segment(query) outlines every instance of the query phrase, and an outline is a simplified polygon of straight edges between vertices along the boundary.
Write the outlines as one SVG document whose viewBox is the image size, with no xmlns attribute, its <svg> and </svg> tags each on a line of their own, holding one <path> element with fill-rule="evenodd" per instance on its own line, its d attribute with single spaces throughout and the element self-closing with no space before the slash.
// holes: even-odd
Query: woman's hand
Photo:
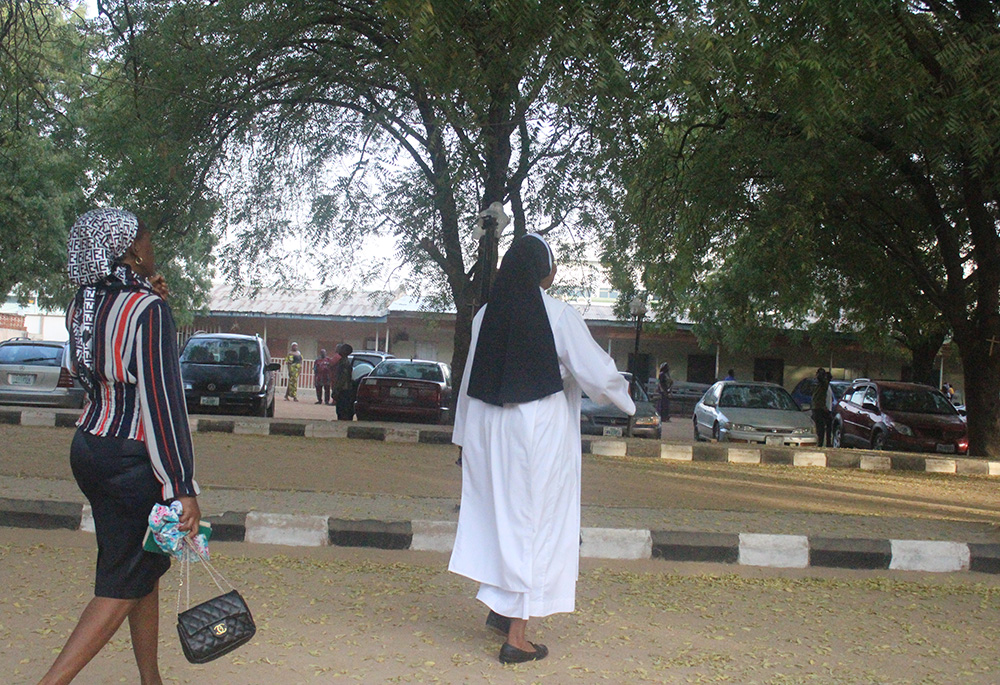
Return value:
<svg viewBox="0 0 1000 685">
<path fill-rule="evenodd" d="M 189 537 L 192 537 L 198 533 L 201 517 L 200 507 L 195 496 L 182 496 L 175 499 L 182 504 L 183 510 L 179 517 L 179 530 L 187 532 Z"/>
<path fill-rule="evenodd" d="M 162 274 L 157 274 L 150 278 L 150 283 L 155 293 L 165 300 L 169 298 L 169 289 L 166 281 Z"/>
</svg>

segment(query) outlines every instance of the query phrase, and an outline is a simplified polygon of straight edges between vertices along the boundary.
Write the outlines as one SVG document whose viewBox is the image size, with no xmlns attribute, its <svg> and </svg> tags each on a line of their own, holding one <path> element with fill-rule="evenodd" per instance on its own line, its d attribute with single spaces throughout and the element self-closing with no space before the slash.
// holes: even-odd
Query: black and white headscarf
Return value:
<svg viewBox="0 0 1000 685">
<path fill-rule="evenodd" d="M 71 282 L 80 287 L 75 298 L 70 323 L 70 338 L 76 375 L 91 395 L 95 389 L 93 354 L 93 340 L 98 291 L 103 288 L 134 288 L 152 290 L 147 280 L 138 276 L 120 261 L 137 236 L 139 223 L 135 215 L 124 210 L 108 208 L 90 211 L 80 216 L 70 230 L 68 241 L 68 272 Z"/>
<path fill-rule="evenodd" d="M 547 243 L 537 234 L 527 234 L 515 240 L 503 259 L 485 311 L 479 333 L 467 392 L 470 396 L 500 407 L 506 403 L 522 403 L 536 400 L 561 391 L 563 387 L 552 329 L 545 308 L 539 283 L 552 271 L 553 255 Z"/>
</svg>

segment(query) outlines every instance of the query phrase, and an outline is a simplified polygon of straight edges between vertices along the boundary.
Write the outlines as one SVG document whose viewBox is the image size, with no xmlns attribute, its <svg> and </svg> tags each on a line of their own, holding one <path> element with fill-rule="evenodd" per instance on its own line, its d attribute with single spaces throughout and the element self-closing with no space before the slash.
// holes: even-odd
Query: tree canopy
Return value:
<svg viewBox="0 0 1000 685">
<path fill-rule="evenodd" d="M 139 110 L 190 137 L 197 149 L 176 165 L 202 184 L 193 193 L 226 198 L 218 218 L 227 231 L 221 246 L 222 268 L 232 281 L 254 284 L 266 276 L 292 272 L 300 262 L 275 258 L 283 239 L 301 230 L 313 245 L 335 248 L 322 253 L 321 268 L 335 274 L 352 267 L 356 247 L 373 236 L 390 235 L 415 275 L 411 289 L 456 306 L 455 373 L 460 373 L 467 353 L 473 312 L 495 267 L 496 239 L 477 240 L 471 229 L 478 212 L 497 201 L 509 207 L 514 226 L 504 240 L 531 229 L 544 233 L 585 224 L 594 214 L 589 201 L 601 186 L 588 169 L 596 144 L 566 105 L 583 78 L 607 57 L 609 28 L 620 23 L 617 4 L 567 0 L 528 2 L 475 2 L 435 0 L 426 3 L 294 0 L 268 6 L 249 0 L 220 3 L 146 0 L 128 3 L 101 2 L 102 11 L 118 37 L 113 49 L 123 67 L 121 76 L 134 82 Z"/>
<path fill-rule="evenodd" d="M 997 228 L 998 83 L 1000 79 L 1000 28 L 992 2 L 799 2 L 695 2 L 665 30 L 653 63 L 642 73 L 651 101 L 627 129 L 634 141 L 619 165 L 630 191 L 629 227 L 617 232 L 607 255 L 629 255 L 628 263 L 647 265 L 646 284 L 669 304 L 689 307 L 696 317 L 719 323 L 722 340 L 737 344 L 757 330 L 816 320 L 825 328 L 893 326 L 917 347 L 951 332 L 964 363 L 972 449 L 980 455 L 999 451 L 1000 357 L 988 355 L 988 340 L 1000 333 L 1000 271 Z"/>
</svg>

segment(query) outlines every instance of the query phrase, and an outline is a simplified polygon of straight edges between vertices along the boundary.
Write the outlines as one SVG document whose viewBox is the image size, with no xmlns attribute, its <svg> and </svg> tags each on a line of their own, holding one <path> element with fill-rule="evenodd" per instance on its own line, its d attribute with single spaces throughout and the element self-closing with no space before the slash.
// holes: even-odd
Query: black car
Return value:
<svg viewBox="0 0 1000 685">
<path fill-rule="evenodd" d="M 631 419 L 627 414 L 614 405 L 598 405 L 584 393 L 581 406 L 581 430 L 583 434 L 623 437 L 639 437 L 661 439 L 661 419 L 642 386 L 633 380 L 631 373 L 621 373 L 629 381 L 630 395 L 636 404 L 636 413 Z"/>
<path fill-rule="evenodd" d="M 258 336 L 231 334 L 208 334 L 200 333 L 189 337 L 180 355 L 180 362 L 186 400 L 189 413 L 227 413 L 274 417 L 275 372 L 281 367 L 279 363 L 271 363 L 269 349 Z"/>
<path fill-rule="evenodd" d="M 10 404 L 70 408 L 80 408 L 84 405 L 85 392 L 80 383 L 71 377 L 67 368 L 68 343 L 60 342 L 39 341 L 17 338 L 0 343 L 0 404 Z"/>
</svg>

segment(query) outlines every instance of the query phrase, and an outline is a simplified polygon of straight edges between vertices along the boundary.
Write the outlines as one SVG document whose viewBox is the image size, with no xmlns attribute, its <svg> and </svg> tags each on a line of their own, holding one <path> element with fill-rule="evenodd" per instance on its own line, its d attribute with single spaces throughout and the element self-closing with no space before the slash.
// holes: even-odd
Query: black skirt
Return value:
<svg viewBox="0 0 1000 685">
<path fill-rule="evenodd" d="M 146 596 L 154 589 L 157 581 L 170 567 L 170 557 L 142 550 L 149 512 L 155 503 L 162 503 L 161 485 L 154 474 L 144 442 L 119 438 L 100 437 L 78 430 L 71 445 L 71 466 L 76 481 L 92 506 L 98 549 L 95 588 L 95 596 L 122 599 L 136 599 Z"/>
</svg>

